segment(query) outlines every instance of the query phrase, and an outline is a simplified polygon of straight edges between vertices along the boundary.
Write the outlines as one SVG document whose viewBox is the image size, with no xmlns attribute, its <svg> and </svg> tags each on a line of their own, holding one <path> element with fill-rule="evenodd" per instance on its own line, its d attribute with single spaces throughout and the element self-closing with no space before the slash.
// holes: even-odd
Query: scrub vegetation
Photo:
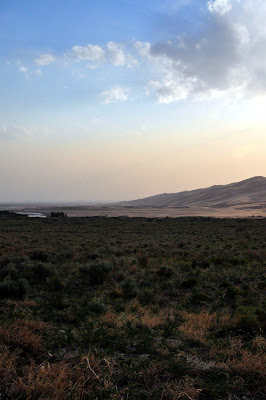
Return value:
<svg viewBox="0 0 266 400">
<path fill-rule="evenodd" d="M 55 217 L 43 219 L 2 215 L 0 222 L 0 399 L 67 399 L 212 400 L 261 400 L 265 398 L 265 336 L 266 324 L 265 305 L 266 219 L 157 218 L 65 218 Z"/>
</svg>

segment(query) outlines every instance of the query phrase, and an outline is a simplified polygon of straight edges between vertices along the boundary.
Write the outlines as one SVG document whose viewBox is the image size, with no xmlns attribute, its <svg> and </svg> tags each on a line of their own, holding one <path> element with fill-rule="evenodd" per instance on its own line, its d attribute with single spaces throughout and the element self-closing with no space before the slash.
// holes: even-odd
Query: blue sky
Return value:
<svg viewBox="0 0 266 400">
<path fill-rule="evenodd" d="M 266 96 L 266 32 L 265 28 L 266 4 L 264 0 L 161 0 L 140 2 L 135 0 L 108 1 L 62 0 L 0 0 L 0 11 L 0 181 L 2 191 L 0 201 L 81 200 L 106 200 L 129 199 L 164 192 L 171 192 L 243 179 L 255 175 L 266 175 L 266 120 L 265 116 Z"/>
</svg>

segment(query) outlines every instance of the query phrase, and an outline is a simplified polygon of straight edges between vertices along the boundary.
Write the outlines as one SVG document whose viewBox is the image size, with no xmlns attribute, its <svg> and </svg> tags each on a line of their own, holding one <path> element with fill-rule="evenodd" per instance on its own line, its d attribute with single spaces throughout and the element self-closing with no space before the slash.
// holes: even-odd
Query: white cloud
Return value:
<svg viewBox="0 0 266 400">
<path fill-rule="evenodd" d="M 19 72 L 23 73 L 27 79 L 29 76 L 28 68 L 23 65 L 19 65 Z"/>
<path fill-rule="evenodd" d="M 181 75 L 178 79 L 174 73 L 167 71 L 161 81 L 150 81 L 146 89 L 146 94 L 150 94 L 155 91 L 159 103 L 163 103 L 167 104 L 187 98 L 191 91 L 196 80 L 196 78 L 191 78 L 186 80 L 182 79 Z"/>
<path fill-rule="evenodd" d="M 236 33 L 236 35 L 238 35 L 239 42 L 239 46 L 240 46 L 243 48 L 248 47 L 250 43 L 250 34 L 246 26 L 241 24 L 242 23 L 237 23 L 233 25 Z"/>
<path fill-rule="evenodd" d="M 111 41 L 106 44 L 107 52 L 108 57 L 111 63 L 116 66 L 124 66 L 126 63 L 126 57 L 123 50 L 120 45 L 112 41 Z"/>
<path fill-rule="evenodd" d="M 45 66 L 50 64 L 56 61 L 55 57 L 51 54 L 47 53 L 45 54 L 41 54 L 35 61 L 35 63 L 41 66 Z"/>
<path fill-rule="evenodd" d="M 232 4 L 231 6 L 230 0 L 212 0 L 207 2 L 209 3 L 207 4 L 208 8 L 211 13 L 215 13 L 222 16 L 223 15 L 227 13 L 232 9 Z"/>
<path fill-rule="evenodd" d="M 35 70 L 35 75 L 40 76 L 42 75 L 42 71 L 41 68 L 39 68 Z"/>
<path fill-rule="evenodd" d="M 97 68 L 100 65 L 105 62 L 108 62 L 117 67 L 124 67 L 130 68 L 138 65 L 138 60 L 129 52 L 124 50 L 124 46 L 120 44 L 113 41 L 109 41 L 104 48 L 98 45 L 93 45 L 89 44 L 85 46 L 76 45 L 72 48 L 70 52 L 66 53 L 70 58 L 79 60 L 86 60 L 92 62 L 90 65 L 87 65 L 88 68 L 93 69 Z"/>
<path fill-rule="evenodd" d="M 265 26 L 266 0 L 205 0 L 205 13 L 201 13 L 202 23 L 196 25 L 199 29 L 191 35 L 187 32 L 180 32 L 177 15 L 176 35 L 171 31 L 172 43 L 170 40 L 158 43 L 136 41 L 127 44 L 110 41 L 104 45 L 98 45 L 88 44 L 84 46 L 76 45 L 66 53 L 68 63 L 72 64 L 72 74 L 83 79 L 89 77 L 89 69 L 95 69 L 101 66 L 107 67 L 111 65 L 120 68 L 130 68 L 142 63 L 141 74 L 144 70 L 144 76 L 148 76 L 145 85 L 147 94 L 155 94 L 160 103 L 169 103 L 190 97 L 197 100 L 202 100 L 223 97 L 238 99 L 266 95 L 266 30 Z M 100 93 L 106 104 L 118 101 L 129 101 L 127 91 L 118 87 Z M 26 66 L 18 62 L 18 70 L 27 77 L 41 74 L 41 69 L 36 66 Z M 40 67 L 56 60 L 52 54 L 43 54 L 35 61 Z M 185 4 L 191 0 L 181 0 Z M 79 61 L 74 68 L 73 63 Z"/>
<path fill-rule="evenodd" d="M 36 75 L 36 76 L 40 76 L 42 75 L 42 71 L 41 68 L 39 68 L 35 69 L 26 67 L 19 59 L 16 63 L 18 67 L 18 71 L 24 74 L 24 76 L 28 79 L 33 76 Z"/>
<path fill-rule="evenodd" d="M 151 45 L 149 42 L 145 42 L 135 41 L 134 43 L 134 47 L 140 55 L 144 57 L 149 55 L 150 51 Z"/>
<path fill-rule="evenodd" d="M 76 45 L 72 47 L 72 54 L 79 60 L 86 60 L 95 62 L 99 62 L 104 60 L 105 56 L 105 51 L 100 47 L 101 46 L 88 44 L 87 46 L 82 46 Z"/>
<path fill-rule="evenodd" d="M 147 87 L 147 93 L 155 92 L 160 103 L 168 103 L 191 96 L 196 99 L 204 99 L 231 96 L 235 98 L 252 97 L 266 94 L 266 59 L 265 55 L 266 41 L 266 32 L 264 19 L 266 14 L 266 2 L 262 0 L 255 2 L 248 0 L 225 2 L 220 2 L 207 3 L 216 7 L 220 14 L 232 6 L 232 11 L 223 14 L 223 18 L 217 18 L 212 8 L 206 24 L 194 38 L 187 35 L 181 35 L 177 43 L 168 42 L 151 45 L 149 43 L 135 42 L 134 47 L 142 56 L 147 58 L 155 73 L 155 77 L 149 83 Z"/>
<path fill-rule="evenodd" d="M 0 126 L 0 138 L 8 138 L 7 126 L 1 123 Z"/>
<path fill-rule="evenodd" d="M 138 60 L 132 56 L 129 52 L 125 51 L 122 45 L 112 41 L 111 41 L 106 44 L 107 51 L 106 49 L 106 56 L 109 62 L 113 64 L 115 66 L 126 66 L 127 68 L 131 68 L 138 65 Z"/>
<path fill-rule="evenodd" d="M 103 99 L 103 103 L 105 104 L 109 104 L 119 102 L 124 102 L 128 100 L 128 90 L 126 90 L 120 87 L 117 87 L 101 92 L 100 95 Z"/>
<path fill-rule="evenodd" d="M 28 129 L 18 126 L 9 126 L 2 123 L 0 123 L 0 140 L 12 140 L 20 138 L 28 138 L 32 136 L 32 134 Z"/>
<path fill-rule="evenodd" d="M 135 67 L 139 65 L 139 61 L 134 57 L 130 54 L 128 54 L 127 57 L 127 68 L 131 68 Z"/>
</svg>

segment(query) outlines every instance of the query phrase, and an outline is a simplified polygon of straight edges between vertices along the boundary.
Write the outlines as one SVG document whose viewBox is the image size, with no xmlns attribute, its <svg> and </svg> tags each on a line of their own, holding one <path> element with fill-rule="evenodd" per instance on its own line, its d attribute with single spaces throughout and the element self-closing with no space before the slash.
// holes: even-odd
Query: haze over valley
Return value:
<svg viewBox="0 0 266 400">
<path fill-rule="evenodd" d="M 217 185 L 207 188 L 175 193 L 166 193 L 153 196 L 147 198 L 130 201 L 101 204 L 86 204 L 86 202 L 78 203 L 72 202 L 67 203 L 29 204 L 4 204 L 0 205 L 0 209 L 29 213 L 36 212 L 40 212 L 45 215 L 49 216 L 51 212 L 62 211 L 69 216 L 81 217 L 82 216 L 110 216 L 114 217 L 121 216 L 164 217 L 196 216 L 227 217 L 266 217 L 266 177 L 258 176 L 238 182 L 225 185 Z"/>
</svg>

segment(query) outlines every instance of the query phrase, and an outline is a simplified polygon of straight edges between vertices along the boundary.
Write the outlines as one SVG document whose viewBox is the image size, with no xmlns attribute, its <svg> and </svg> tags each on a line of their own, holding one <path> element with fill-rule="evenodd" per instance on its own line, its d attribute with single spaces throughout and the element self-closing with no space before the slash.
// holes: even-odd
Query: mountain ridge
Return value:
<svg viewBox="0 0 266 400">
<path fill-rule="evenodd" d="M 257 204 L 262 206 L 266 205 L 266 178 L 262 176 L 256 176 L 244 180 L 223 185 L 213 185 L 209 187 L 183 191 L 174 193 L 164 193 L 130 201 L 119 202 L 119 204 L 127 206 L 135 206 L 172 207 L 191 207 L 195 206 L 208 207 L 225 207 L 251 205 Z"/>
</svg>

